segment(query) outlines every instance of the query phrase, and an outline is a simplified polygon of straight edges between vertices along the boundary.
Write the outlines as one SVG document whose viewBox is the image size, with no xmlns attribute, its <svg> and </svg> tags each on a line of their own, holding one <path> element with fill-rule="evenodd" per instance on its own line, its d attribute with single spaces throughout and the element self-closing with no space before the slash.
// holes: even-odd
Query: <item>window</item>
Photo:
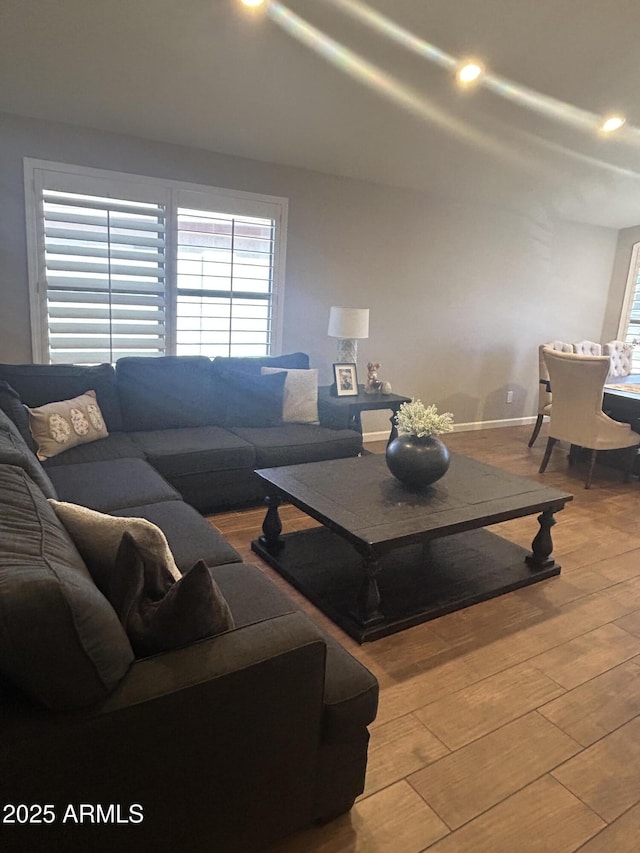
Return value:
<svg viewBox="0 0 640 853">
<path fill-rule="evenodd" d="M 205 353 L 209 355 L 227 354 L 262 355 L 270 353 L 273 280 L 274 222 L 268 219 L 237 217 L 228 214 L 178 208 L 177 295 L 177 354 Z"/>
<path fill-rule="evenodd" d="M 94 196 L 42 189 L 44 252 L 43 256 L 49 360 L 53 362 L 97 362 L 114 361 L 123 355 L 162 354 L 166 351 L 165 248 L 165 211 L 162 205 L 136 203 Z"/>
<path fill-rule="evenodd" d="M 284 254 L 287 206 L 285 199 L 25 160 L 33 349 L 35 361 L 88 363 L 111 362 L 128 355 L 196 354 L 201 355 L 268 355 L 278 349 L 284 274 Z"/>
<path fill-rule="evenodd" d="M 633 249 L 624 304 L 619 332 L 619 339 L 625 341 L 631 345 L 635 344 L 632 354 L 632 373 L 640 373 L 640 243 L 636 243 Z"/>
</svg>

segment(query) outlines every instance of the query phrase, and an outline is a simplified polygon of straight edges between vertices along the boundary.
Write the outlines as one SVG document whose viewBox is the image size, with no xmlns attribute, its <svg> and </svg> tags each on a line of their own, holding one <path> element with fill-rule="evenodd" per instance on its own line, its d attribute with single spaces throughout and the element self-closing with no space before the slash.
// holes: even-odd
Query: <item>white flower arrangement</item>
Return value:
<svg viewBox="0 0 640 853">
<path fill-rule="evenodd" d="M 401 405 L 395 417 L 396 423 L 401 432 L 414 435 L 418 437 L 430 436 L 452 431 L 453 427 L 453 414 L 448 412 L 439 415 L 435 405 L 426 406 L 418 399 L 413 399 L 412 401 Z"/>
</svg>

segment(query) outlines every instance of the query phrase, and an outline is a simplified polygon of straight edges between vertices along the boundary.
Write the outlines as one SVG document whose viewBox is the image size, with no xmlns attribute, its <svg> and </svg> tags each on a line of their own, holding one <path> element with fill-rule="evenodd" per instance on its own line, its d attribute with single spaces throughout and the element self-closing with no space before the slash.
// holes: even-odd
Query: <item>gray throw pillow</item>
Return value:
<svg viewBox="0 0 640 853">
<path fill-rule="evenodd" d="M 234 627 L 234 621 L 227 603 L 204 561 L 200 561 L 179 580 L 175 581 L 161 558 L 156 553 L 138 541 L 129 533 L 125 531 L 119 548 L 111 581 L 108 597 L 123 625 L 137 657 L 144 657 L 190 644 L 198 640 L 230 630 Z"/>
<path fill-rule="evenodd" d="M 229 427 L 267 427 L 280 426 L 283 421 L 284 389 L 287 375 L 286 371 L 280 371 L 272 375 L 255 375 L 238 370 L 218 369 L 217 380 L 225 384 L 225 397 L 227 401 L 227 411 L 224 426 Z"/>
<path fill-rule="evenodd" d="M 6 381 L 0 379 L 0 408 L 12 421 L 16 426 L 27 447 L 35 454 L 37 446 L 30 431 L 29 424 L 29 417 L 27 409 L 21 400 L 16 390 Z"/>
</svg>

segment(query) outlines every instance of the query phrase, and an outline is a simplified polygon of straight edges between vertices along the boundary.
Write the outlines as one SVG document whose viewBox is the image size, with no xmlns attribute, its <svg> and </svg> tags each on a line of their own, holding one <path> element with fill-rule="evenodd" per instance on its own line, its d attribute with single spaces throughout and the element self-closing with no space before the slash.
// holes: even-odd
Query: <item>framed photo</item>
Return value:
<svg viewBox="0 0 640 853">
<path fill-rule="evenodd" d="M 336 396 L 357 396 L 359 392 L 358 389 L 357 372 L 355 363 L 334 363 L 333 366 L 336 391 Z"/>
</svg>

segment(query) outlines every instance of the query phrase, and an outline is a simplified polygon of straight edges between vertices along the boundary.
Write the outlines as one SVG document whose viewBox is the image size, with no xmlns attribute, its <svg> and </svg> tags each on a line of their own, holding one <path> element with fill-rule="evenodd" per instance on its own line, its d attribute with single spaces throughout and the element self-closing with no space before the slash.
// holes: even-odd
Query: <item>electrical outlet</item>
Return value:
<svg viewBox="0 0 640 853">
<path fill-rule="evenodd" d="M 513 392 L 514 391 L 511 390 L 507 391 L 506 399 L 506 403 L 512 403 L 513 401 Z"/>
</svg>

